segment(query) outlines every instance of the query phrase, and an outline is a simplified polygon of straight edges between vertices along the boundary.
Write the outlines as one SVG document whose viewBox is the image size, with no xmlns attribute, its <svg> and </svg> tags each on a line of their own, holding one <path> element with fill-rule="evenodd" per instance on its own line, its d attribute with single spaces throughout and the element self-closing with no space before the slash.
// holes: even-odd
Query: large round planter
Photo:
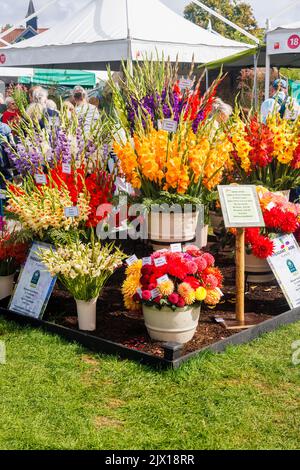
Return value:
<svg viewBox="0 0 300 470">
<path fill-rule="evenodd" d="M 208 231 L 209 227 L 210 226 L 206 225 L 198 229 L 196 239 L 196 244 L 199 248 L 203 248 L 207 246 L 208 242 Z"/>
<path fill-rule="evenodd" d="M 76 300 L 78 318 L 78 322 L 79 330 L 86 331 L 96 331 L 96 310 L 98 297 L 89 301 Z"/>
<path fill-rule="evenodd" d="M 273 281 L 275 277 L 266 259 L 260 259 L 251 254 L 250 255 L 246 254 L 245 257 L 245 265 L 246 281 L 260 284 L 261 283 L 267 283 Z"/>
<path fill-rule="evenodd" d="M 143 312 L 145 324 L 151 339 L 163 342 L 173 342 L 182 344 L 186 343 L 192 339 L 196 331 L 198 325 L 200 313 L 200 307 L 195 308 L 187 307 L 174 311 L 167 307 L 163 308 L 160 310 L 155 307 L 150 307 L 143 305 Z"/>
<path fill-rule="evenodd" d="M 148 235 L 149 239 L 152 244 L 155 251 L 165 248 L 169 248 L 171 244 L 178 243 L 194 243 L 196 240 L 196 232 L 199 216 L 199 211 L 182 213 L 184 212 L 175 212 L 151 211 L 148 216 Z"/>
<path fill-rule="evenodd" d="M 14 287 L 14 280 L 15 274 L 13 274 L 9 276 L 0 276 L 0 300 L 4 299 L 12 295 Z"/>
</svg>

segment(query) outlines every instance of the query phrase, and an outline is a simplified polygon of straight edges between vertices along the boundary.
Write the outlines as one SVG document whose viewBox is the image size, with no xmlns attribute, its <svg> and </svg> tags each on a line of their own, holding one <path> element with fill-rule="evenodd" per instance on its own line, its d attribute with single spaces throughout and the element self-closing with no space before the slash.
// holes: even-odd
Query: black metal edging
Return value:
<svg viewBox="0 0 300 470">
<path fill-rule="evenodd" d="M 185 362 L 204 352 L 213 352 L 222 353 L 229 345 L 240 345 L 250 342 L 264 334 L 273 331 L 281 326 L 293 323 L 300 321 L 300 308 L 294 309 L 277 316 L 251 328 L 231 336 L 206 347 L 185 355 L 181 355 L 182 346 L 175 343 L 167 343 L 163 345 L 164 353 L 164 357 L 159 357 L 140 351 L 129 348 L 114 342 L 96 337 L 88 333 L 78 331 L 45 321 L 24 316 L 6 309 L 0 308 L 0 314 L 7 319 L 22 325 L 29 325 L 33 327 L 40 328 L 44 331 L 58 335 L 69 341 L 76 342 L 85 347 L 95 352 L 116 355 L 123 359 L 133 360 L 152 367 L 165 369 L 170 368 L 177 369 Z"/>
</svg>

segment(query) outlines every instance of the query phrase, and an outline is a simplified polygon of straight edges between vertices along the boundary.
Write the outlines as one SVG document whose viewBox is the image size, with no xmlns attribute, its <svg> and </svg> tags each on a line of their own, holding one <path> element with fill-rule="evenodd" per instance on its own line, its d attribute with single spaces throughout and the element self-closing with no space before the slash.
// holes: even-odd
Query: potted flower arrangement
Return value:
<svg viewBox="0 0 300 470">
<path fill-rule="evenodd" d="M 116 269 L 121 266 L 125 255 L 117 248 L 112 244 L 103 245 L 99 242 L 92 241 L 86 244 L 77 241 L 50 251 L 41 249 L 38 254 L 41 260 L 53 277 L 57 276 L 62 285 L 71 293 L 76 302 L 77 308 L 79 329 L 85 331 L 94 331 L 96 328 L 96 307 L 97 301 L 105 285 Z"/>
<path fill-rule="evenodd" d="M 84 163 L 78 167 L 71 165 L 66 173 L 64 169 L 64 164 L 60 162 L 52 168 L 47 167 L 46 171 L 38 170 L 33 177 L 29 174 L 23 178 L 22 185 L 7 183 L 7 205 L 6 210 L 8 215 L 18 219 L 29 238 L 54 243 L 61 240 L 61 236 L 70 235 L 79 231 L 85 232 L 90 228 L 95 227 L 106 217 L 108 213 L 98 211 L 98 207 L 107 204 L 112 200 L 114 189 L 114 176 L 97 166 L 90 173 L 88 170 L 88 163 Z M 75 208 L 74 215 L 65 211 L 69 208 Z"/>
<path fill-rule="evenodd" d="M 253 184 L 263 186 L 273 192 L 282 191 L 290 192 L 289 190 L 300 186 L 300 130 L 298 121 L 290 121 L 283 119 L 278 115 L 270 116 L 266 124 L 262 123 L 258 115 L 245 118 L 237 111 L 230 127 L 230 134 L 233 147 L 232 162 L 236 169 L 238 179 L 246 184 Z"/>
<path fill-rule="evenodd" d="M 17 269 L 25 262 L 28 250 L 28 244 L 18 241 L 16 232 L 11 233 L 4 228 L 1 232 L 0 239 L 0 300 L 10 296 L 13 291 L 14 280 Z"/>
<path fill-rule="evenodd" d="M 215 262 L 214 257 L 208 253 L 204 253 L 196 246 L 187 246 L 184 252 L 175 252 L 163 250 L 156 252 L 149 258 L 138 260 L 127 268 L 125 281 L 122 288 L 126 308 L 130 310 L 138 310 L 142 307 L 146 327 L 151 338 L 159 341 L 185 343 L 192 339 L 196 331 L 199 319 L 201 303 L 205 302 L 209 305 L 216 305 L 220 300 L 222 294 L 221 290 L 223 278 L 219 269 L 214 266 Z"/>
<path fill-rule="evenodd" d="M 148 225 L 150 238 L 156 249 L 177 242 L 190 242 L 195 240 L 200 207 L 207 199 L 206 191 L 211 192 L 221 180 L 224 169 L 232 149 L 232 145 L 227 135 L 220 129 L 216 131 L 213 119 L 209 119 L 219 80 L 219 78 L 203 96 L 200 92 L 200 82 L 189 88 L 182 89 L 177 75 L 176 66 L 160 62 L 145 61 L 143 66 L 137 65 L 132 78 L 124 69 L 125 78 L 119 87 L 112 81 L 113 99 L 119 126 L 125 130 L 126 139 L 116 139 L 114 149 L 120 161 L 120 166 L 125 178 L 137 192 L 137 200 L 143 204 L 149 214 Z M 168 130 L 164 125 L 167 119 L 170 126 Z M 177 210 L 169 212 L 171 206 L 176 206 Z"/>
<path fill-rule="evenodd" d="M 246 254 L 246 262 L 245 266 L 246 272 L 250 273 L 251 280 L 258 282 L 265 282 L 274 279 L 266 259 L 274 253 L 274 246 L 273 239 L 281 235 L 293 233 L 297 235 L 300 225 L 300 204 L 289 203 L 284 195 L 276 194 L 268 191 L 263 188 L 258 188 L 260 202 L 265 224 L 265 228 L 247 228 L 245 232 Z"/>
</svg>

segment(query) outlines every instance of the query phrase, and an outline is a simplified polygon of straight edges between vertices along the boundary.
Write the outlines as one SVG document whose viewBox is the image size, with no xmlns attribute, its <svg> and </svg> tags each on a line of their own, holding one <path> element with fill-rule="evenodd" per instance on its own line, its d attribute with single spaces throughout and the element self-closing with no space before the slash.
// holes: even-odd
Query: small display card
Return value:
<svg viewBox="0 0 300 470">
<path fill-rule="evenodd" d="M 126 260 L 127 265 L 130 266 L 134 264 L 138 261 L 138 259 L 136 255 L 134 255 L 132 256 Z"/>
<path fill-rule="evenodd" d="M 175 243 L 177 244 L 172 244 L 170 245 L 171 249 L 172 254 L 173 253 L 177 253 L 177 252 L 181 253 L 182 251 L 182 244 L 180 243 Z"/>
<path fill-rule="evenodd" d="M 65 217 L 69 217 L 74 218 L 79 217 L 79 208 L 76 206 L 72 207 L 69 207 L 64 209 Z"/>
<path fill-rule="evenodd" d="M 150 265 L 152 265 L 152 261 L 151 257 L 144 257 L 142 261 L 143 262 L 143 266 Z"/>
<path fill-rule="evenodd" d="M 157 279 L 157 284 L 159 285 L 165 282 L 169 281 L 169 279 L 168 275 L 165 275 Z"/>
<path fill-rule="evenodd" d="M 69 164 L 64 163 L 62 166 L 62 172 L 65 174 L 71 174 L 71 165 Z"/>
<path fill-rule="evenodd" d="M 44 185 L 47 184 L 47 180 L 46 175 L 42 174 L 36 174 L 34 178 L 35 178 L 36 184 L 40 184 Z"/>
<path fill-rule="evenodd" d="M 159 128 L 162 130 L 169 132 L 176 132 L 177 130 L 178 125 L 177 121 L 170 119 L 166 119 L 159 121 Z"/>
<path fill-rule="evenodd" d="M 167 264 L 166 259 L 165 257 L 162 257 L 154 259 L 154 263 L 156 267 L 161 267 Z"/>
</svg>

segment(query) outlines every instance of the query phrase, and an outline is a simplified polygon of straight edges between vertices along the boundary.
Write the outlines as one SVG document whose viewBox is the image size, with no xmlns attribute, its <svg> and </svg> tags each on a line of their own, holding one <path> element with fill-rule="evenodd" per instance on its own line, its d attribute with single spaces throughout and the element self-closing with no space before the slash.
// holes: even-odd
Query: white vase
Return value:
<svg viewBox="0 0 300 470">
<path fill-rule="evenodd" d="M 274 281 L 275 277 L 266 259 L 262 259 L 258 258 L 252 254 L 245 254 L 245 265 L 246 281 L 260 284 L 269 282 Z"/>
<path fill-rule="evenodd" d="M 85 301 L 74 299 L 76 300 L 77 308 L 78 322 L 79 330 L 86 331 L 96 331 L 96 310 L 98 297 L 89 301 Z"/>
<path fill-rule="evenodd" d="M 202 227 L 197 231 L 196 244 L 199 248 L 203 248 L 207 246 L 208 242 L 208 231 L 209 227 L 210 226 L 206 225 Z"/>
<path fill-rule="evenodd" d="M 155 307 L 149 307 L 143 304 L 143 312 L 145 325 L 152 340 L 166 342 L 172 342 L 184 344 L 192 339 L 196 331 L 198 325 L 200 313 L 200 307 L 186 307 L 181 309 L 177 308 L 174 312 L 171 308 L 165 307 L 160 310 Z"/>
<path fill-rule="evenodd" d="M 0 276 L 0 300 L 4 299 L 12 295 L 14 287 L 14 280 L 15 274 L 13 274 L 9 276 Z"/>
<path fill-rule="evenodd" d="M 148 237 L 152 244 L 155 251 L 165 248 L 169 248 L 171 244 L 178 243 L 193 243 L 196 239 L 196 232 L 199 216 L 199 211 L 191 212 L 171 212 L 171 213 L 160 211 L 151 211 L 148 216 Z"/>
</svg>

